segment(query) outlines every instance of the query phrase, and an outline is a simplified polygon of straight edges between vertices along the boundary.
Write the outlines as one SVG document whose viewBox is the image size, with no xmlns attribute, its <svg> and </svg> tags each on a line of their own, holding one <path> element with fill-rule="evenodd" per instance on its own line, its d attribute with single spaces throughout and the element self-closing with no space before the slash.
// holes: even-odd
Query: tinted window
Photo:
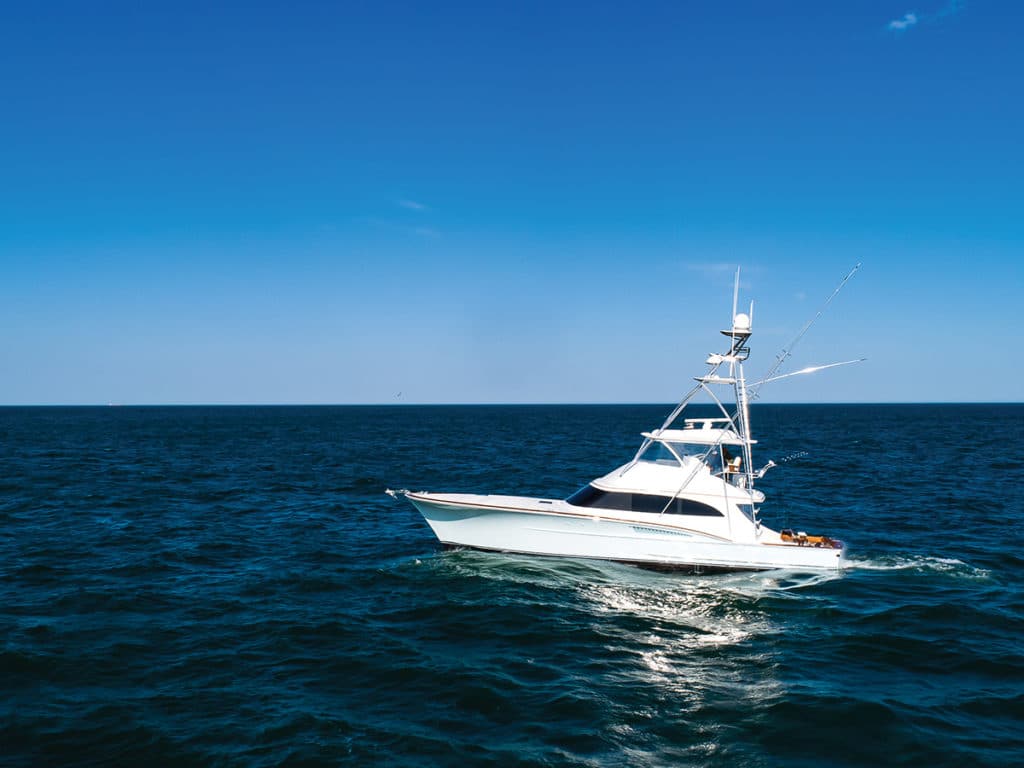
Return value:
<svg viewBox="0 0 1024 768">
<path fill-rule="evenodd" d="M 708 505 L 685 499 L 673 499 L 667 496 L 648 494 L 639 494 L 603 491 L 591 485 L 586 485 L 566 500 L 574 506 L 613 510 L 661 513 L 663 509 L 666 513 L 695 516 L 723 516 L 720 512 Z"/>
</svg>

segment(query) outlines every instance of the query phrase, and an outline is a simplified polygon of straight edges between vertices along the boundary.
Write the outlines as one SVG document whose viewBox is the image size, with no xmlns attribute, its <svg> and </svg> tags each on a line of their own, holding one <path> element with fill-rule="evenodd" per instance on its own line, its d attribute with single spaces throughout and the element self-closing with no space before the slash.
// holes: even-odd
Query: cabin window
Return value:
<svg viewBox="0 0 1024 768">
<path fill-rule="evenodd" d="M 654 441 L 643 451 L 638 460 L 671 466 L 679 466 L 679 461 L 673 453 L 661 442 Z"/>
<path fill-rule="evenodd" d="M 574 506 L 609 510 L 660 513 L 694 516 L 711 516 L 722 517 L 722 513 L 713 507 L 699 502 L 660 495 L 604 491 L 588 484 L 568 498 L 568 503 Z"/>
</svg>

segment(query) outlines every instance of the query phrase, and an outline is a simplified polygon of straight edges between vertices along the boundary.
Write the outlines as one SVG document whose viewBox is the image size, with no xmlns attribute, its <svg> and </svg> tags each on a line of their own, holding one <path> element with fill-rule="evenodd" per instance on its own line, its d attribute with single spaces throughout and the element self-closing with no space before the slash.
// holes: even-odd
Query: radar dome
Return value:
<svg viewBox="0 0 1024 768">
<path fill-rule="evenodd" d="M 750 330 L 750 319 L 747 314 L 741 313 L 735 314 L 733 326 L 735 330 Z"/>
</svg>

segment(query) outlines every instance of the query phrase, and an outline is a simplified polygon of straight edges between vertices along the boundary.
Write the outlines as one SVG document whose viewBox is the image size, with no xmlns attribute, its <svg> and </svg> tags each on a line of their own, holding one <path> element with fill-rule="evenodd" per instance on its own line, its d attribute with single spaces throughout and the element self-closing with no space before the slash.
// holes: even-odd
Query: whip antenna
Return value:
<svg viewBox="0 0 1024 768">
<path fill-rule="evenodd" d="M 793 340 L 778 353 L 774 364 L 762 379 L 752 389 L 749 393 L 749 400 L 758 398 L 760 385 L 774 378 L 777 372 L 791 355 L 794 348 L 810 328 L 824 312 L 834 298 L 859 269 L 862 263 L 857 263 L 842 280 L 821 306 L 816 313 L 803 327 Z"/>
</svg>

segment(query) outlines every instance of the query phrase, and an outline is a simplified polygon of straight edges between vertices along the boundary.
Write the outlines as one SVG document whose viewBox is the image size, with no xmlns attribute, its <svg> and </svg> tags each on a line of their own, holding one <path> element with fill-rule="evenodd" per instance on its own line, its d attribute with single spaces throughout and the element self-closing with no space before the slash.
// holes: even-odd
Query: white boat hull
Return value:
<svg viewBox="0 0 1024 768">
<path fill-rule="evenodd" d="M 601 559 L 659 567 L 702 570 L 837 569 L 844 565 L 844 549 L 759 541 L 736 542 L 686 527 L 677 516 L 618 512 L 574 507 L 562 501 L 500 496 L 479 496 L 464 494 L 406 493 L 409 499 L 421 513 L 439 540 L 448 545 L 515 553 Z"/>
</svg>

